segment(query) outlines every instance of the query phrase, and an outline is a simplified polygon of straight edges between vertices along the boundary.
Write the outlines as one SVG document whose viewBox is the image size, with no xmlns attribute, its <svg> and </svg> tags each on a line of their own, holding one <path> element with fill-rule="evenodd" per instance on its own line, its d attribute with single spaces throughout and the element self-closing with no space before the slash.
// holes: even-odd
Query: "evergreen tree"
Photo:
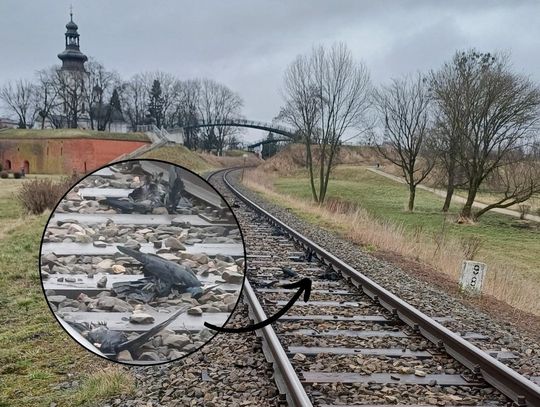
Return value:
<svg viewBox="0 0 540 407">
<path fill-rule="evenodd" d="M 122 112 L 120 100 L 118 92 L 119 91 L 115 88 L 113 91 L 109 104 L 112 112 Z"/>
<path fill-rule="evenodd" d="M 160 81 L 156 79 L 153 83 L 150 93 L 150 98 L 148 106 L 149 115 L 154 121 L 157 127 L 160 128 L 162 124 L 163 114 L 163 102 L 162 91 Z"/>
</svg>

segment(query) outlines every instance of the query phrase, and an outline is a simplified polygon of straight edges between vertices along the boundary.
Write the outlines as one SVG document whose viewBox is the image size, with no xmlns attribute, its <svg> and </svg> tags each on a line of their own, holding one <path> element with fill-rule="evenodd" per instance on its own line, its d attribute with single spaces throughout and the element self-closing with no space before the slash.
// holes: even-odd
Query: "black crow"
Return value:
<svg viewBox="0 0 540 407">
<path fill-rule="evenodd" d="M 282 228 L 275 226 L 277 227 L 273 227 L 271 233 L 274 236 L 284 236 L 284 234 L 281 229 Z"/>
<path fill-rule="evenodd" d="M 185 189 L 185 185 L 181 178 L 182 174 L 181 168 L 175 166 L 171 166 L 169 170 L 169 175 L 168 180 L 166 184 L 167 193 L 166 200 L 166 206 L 170 214 L 176 213 L 179 206 L 185 208 L 191 208 L 193 205 L 189 198 L 186 198 L 188 194 Z"/>
<path fill-rule="evenodd" d="M 325 280 L 336 281 L 342 279 L 341 274 L 335 271 L 334 270 L 330 265 L 323 273 L 319 275 L 319 278 Z"/>
<path fill-rule="evenodd" d="M 171 317 L 140 335 L 130 341 L 124 332 L 120 331 L 109 330 L 105 324 L 101 323 L 93 327 L 83 323 L 77 323 L 65 321 L 69 323 L 104 354 L 109 357 L 116 357 L 122 350 L 128 350 L 131 355 L 136 355 L 139 348 L 147 342 L 150 338 L 158 333 L 167 326 L 179 316 L 188 310 L 191 306 L 184 306 L 176 311 Z"/>
<path fill-rule="evenodd" d="M 161 173 L 156 176 L 148 175 L 147 176 L 144 184 L 136 188 L 129 194 L 127 198 L 118 198 L 108 197 L 100 201 L 100 203 L 106 204 L 118 210 L 122 213 L 150 213 L 154 208 L 166 206 L 165 199 L 167 192 L 164 186 L 159 182 L 161 177 L 164 175 Z"/>
<path fill-rule="evenodd" d="M 298 273 L 293 270 L 289 267 L 281 267 L 282 272 L 284 277 L 289 278 L 294 278 L 298 276 Z"/>
<path fill-rule="evenodd" d="M 145 276 L 154 280 L 159 296 L 169 295 L 173 288 L 177 288 L 183 292 L 190 292 L 194 295 L 199 294 L 202 285 L 195 274 L 190 268 L 165 259 L 159 256 L 152 254 L 142 253 L 136 250 L 121 246 L 117 246 L 119 251 L 132 257 L 142 263 Z"/>
</svg>

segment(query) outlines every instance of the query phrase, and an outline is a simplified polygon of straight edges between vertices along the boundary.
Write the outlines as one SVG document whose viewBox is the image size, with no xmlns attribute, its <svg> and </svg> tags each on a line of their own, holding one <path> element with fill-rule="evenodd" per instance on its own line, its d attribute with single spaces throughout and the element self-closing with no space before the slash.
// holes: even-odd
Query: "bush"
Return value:
<svg viewBox="0 0 540 407">
<path fill-rule="evenodd" d="M 13 175 L 15 179 L 20 179 L 22 176 L 23 175 L 19 172 L 14 172 Z"/>
<path fill-rule="evenodd" d="M 520 216 L 520 220 L 525 220 L 527 214 L 528 215 L 530 212 L 531 206 L 527 204 L 520 204 L 519 207 Z"/>
<path fill-rule="evenodd" d="M 478 254 L 481 248 L 483 242 L 481 238 L 477 236 L 473 235 L 472 236 L 462 237 L 460 240 L 461 246 L 466 260 L 474 260 Z"/>
<path fill-rule="evenodd" d="M 74 177 L 67 177 L 60 181 L 54 182 L 50 179 L 37 179 L 29 181 L 23 183 L 17 197 L 23 209 L 27 213 L 36 214 L 40 214 L 49 209 L 53 209 L 63 196 L 74 184 Z"/>
<path fill-rule="evenodd" d="M 9 177 L 9 173 L 6 171 L 1 171 L 0 174 L 0 178 L 5 179 Z"/>
</svg>

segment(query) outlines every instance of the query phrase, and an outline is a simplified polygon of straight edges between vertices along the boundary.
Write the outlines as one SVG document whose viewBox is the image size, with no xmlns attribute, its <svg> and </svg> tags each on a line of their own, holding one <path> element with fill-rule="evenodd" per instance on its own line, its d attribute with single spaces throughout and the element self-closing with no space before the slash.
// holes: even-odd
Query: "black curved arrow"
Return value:
<svg viewBox="0 0 540 407">
<path fill-rule="evenodd" d="M 310 297 L 312 281 L 308 278 L 304 278 L 299 281 L 281 286 L 283 288 L 299 288 L 299 289 L 290 300 L 282 309 L 272 316 L 264 321 L 244 327 L 238 328 L 233 328 L 219 327 L 206 322 L 203 325 L 218 332 L 233 333 L 240 333 L 253 331 L 264 327 L 276 321 L 288 311 L 300 297 L 304 291 L 304 295 L 303 299 L 306 303 Z"/>
</svg>

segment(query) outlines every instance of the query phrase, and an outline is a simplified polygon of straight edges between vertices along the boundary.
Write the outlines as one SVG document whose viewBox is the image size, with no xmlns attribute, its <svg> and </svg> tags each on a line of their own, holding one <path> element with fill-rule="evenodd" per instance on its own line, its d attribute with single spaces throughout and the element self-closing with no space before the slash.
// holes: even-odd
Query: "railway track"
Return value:
<svg viewBox="0 0 540 407">
<path fill-rule="evenodd" d="M 267 212 L 236 189 L 229 178 L 232 169 L 213 172 L 207 176 L 233 206 L 244 233 L 247 255 L 247 278 L 243 293 L 243 301 L 248 304 L 250 316 L 256 323 L 262 321 L 282 308 L 294 293 L 279 286 L 308 276 L 313 282 L 311 298 L 308 303 L 299 302 L 275 324 L 258 331 L 267 359 L 273 363 L 276 383 L 286 403 L 291 406 L 313 406 L 330 407 L 360 405 L 381 407 L 394 405 L 409 406 L 441 405 L 474 406 L 540 406 L 540 387 L 501 362 L 512 354 L 500 349 L 490 349 L 488 354 L 473 344 L 484 341 L 483 349 L 489 339 L 475 332 L 460 336 L 441 325 L 452 318 L 425 315 Z"/>
</svg>

